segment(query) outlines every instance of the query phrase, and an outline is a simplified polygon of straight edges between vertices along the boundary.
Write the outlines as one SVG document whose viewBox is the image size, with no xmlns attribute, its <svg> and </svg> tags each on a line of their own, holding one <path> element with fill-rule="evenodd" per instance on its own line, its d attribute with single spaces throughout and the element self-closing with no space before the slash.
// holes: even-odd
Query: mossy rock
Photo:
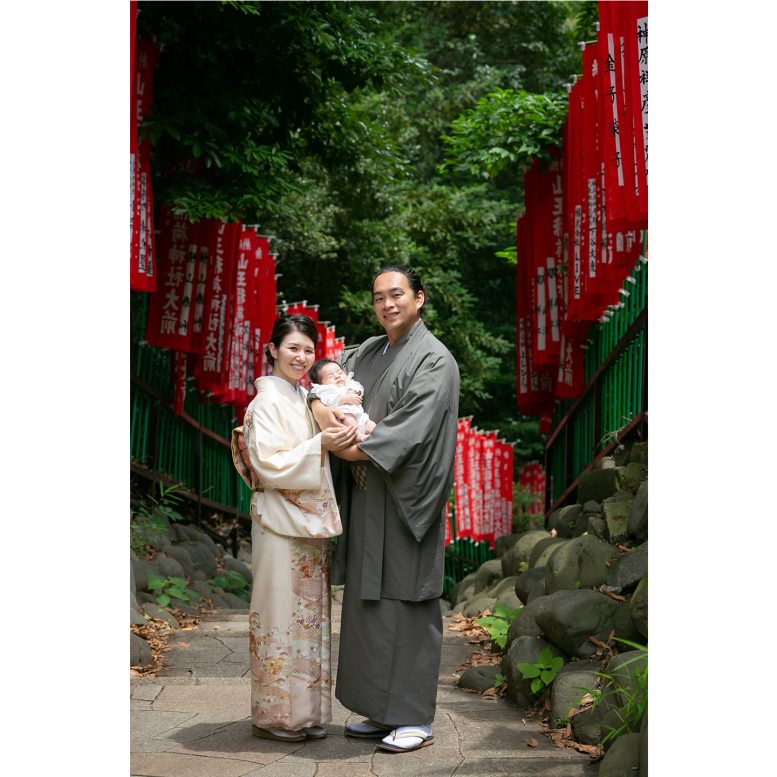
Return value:
<svg viewBox="0 0 777 777">
<path fill-rule="evenodd" d="M 622 485 L 622 468 L 612 468 L 610 469 L 595 469 L 580 475 L 577 491 L 577 500 L 581 505 L 590 500 L 601 502 L 619 491 Z"/>
</svg>

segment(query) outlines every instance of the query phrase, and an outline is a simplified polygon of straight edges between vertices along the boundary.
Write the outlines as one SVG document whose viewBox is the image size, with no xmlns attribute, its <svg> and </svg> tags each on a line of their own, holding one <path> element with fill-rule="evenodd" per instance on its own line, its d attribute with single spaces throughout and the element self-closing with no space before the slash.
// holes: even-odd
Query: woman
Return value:
<svg viewBox="0 0 777 777">
<path fill-rule="evenodd" d="M 326 737 L 322 724 L 331 720 L 329 538 L 342 532 L 326 451 L 339 451 L 354 443 L 356 432 L 352 426 L 319 430 L 307 406 L 305 390 L 298 383 L 314 363 L 317 329 L 311 318 L 300 314 L 276 320 L 266 352 L 273 373 L 255 380 L 257 393 L 247 409 L 243 427 L 232 431 L 232 446 L 234 463 L 254 492 L 251 500 L 253 585 L 249 621 L 252 733 L 258 737 L 293 742 Z"/>
</svg>

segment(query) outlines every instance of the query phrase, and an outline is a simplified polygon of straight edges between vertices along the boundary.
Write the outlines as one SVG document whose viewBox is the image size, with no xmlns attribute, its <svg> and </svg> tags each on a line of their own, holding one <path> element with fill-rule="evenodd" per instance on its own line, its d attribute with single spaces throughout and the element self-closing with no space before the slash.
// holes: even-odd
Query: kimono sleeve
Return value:
<svg viewBox="0 0 777 777">
<path fill-rule="evenodd" d="M 321 437 L 320 433 L 294 446 L 289 430 L 284 428 L 280 408 L 271 403 L 259 404 L 253 408 L 251 425 L 246 440 L 246 446 L 251 465 L 266 488 L 298 490 L 318 489 L 321 485 Z"/>
<path fill-rule="evenodd" d="M 459 391 L 458 367 L 451 354 L 429 354 L 410 379 L 399 398 L 369 437 L 358 445 L 368 456 L 384 477 L 401 519 L 420 543 L 429 528 L 441 519 L 441 512 L 449 496 L 455 450 Z"/>
</svg>

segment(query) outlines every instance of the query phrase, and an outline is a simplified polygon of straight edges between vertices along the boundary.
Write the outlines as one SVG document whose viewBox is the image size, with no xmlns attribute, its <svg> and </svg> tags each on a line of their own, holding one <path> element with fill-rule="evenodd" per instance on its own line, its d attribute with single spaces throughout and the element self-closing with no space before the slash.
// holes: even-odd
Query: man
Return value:
<svg viewBox="0 0 777 777">
<path fill-rule="evenodd" d="M 442 642 L 441 597 L 443 582 L 445 508 L 451 487 L 458 412 L 459 374 L 457 363 L 442 343 L 429 332 L 421 319 L 425 301 L 425 291 L 416 273 L 406 267 L 388 267 L 375 274 L 371 295 L 376 316 L 386 335 L 371 338 L 343 357 L 343 368 L 364 386 L 364 408 L 378 425 L 367 439 L 337 454 L 351 463 L 342 468 L 338 497 L 345 531 L 338 541 L 331 579 L 337 585 L 345 582 L 336 691 L 336 696 L 345 707 L 366 717 L 365 721 L 346 725 L 346 735 L 380 739 L 379 748 L 405 753 L 431 744 Z M 311 408 L 323 429 L 334 421 L 333 410 L 312 399 Z"/>
</svg>

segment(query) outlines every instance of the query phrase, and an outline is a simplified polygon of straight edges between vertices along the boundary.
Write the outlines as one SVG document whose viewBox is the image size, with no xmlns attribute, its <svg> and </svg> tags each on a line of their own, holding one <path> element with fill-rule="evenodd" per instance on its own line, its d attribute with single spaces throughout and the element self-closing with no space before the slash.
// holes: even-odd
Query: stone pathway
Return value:
<svg viewBox="0 0 777 777">
<path fill-rule="evenodd" d="M 131 776 L 136 777 L 418 777 L 484 777 L 493 775 L 561 777 L 595 777 L 597 770 L 586 755 L 556 748 L 541 732 L 538 718 L 525 718 L 522 711 L 505 699 L 489 700 L 456 689 L 453 674 L 473 649 L 460 633 L 445 631 L 434 727 L 435 745 L 407 754 L 394 754 L 375 750 L 374 741 L 346 738 L 342 729 L 348 719 L 361 720 L 340 705 L 333 696 L 333 721 L 328 725 L 329 735 L 325 740 L 289 744 L 254 738 L 250 733 L 247 611 L 221 611 L 189 631 L 175 631 L 169 643 L 174 648 L 167 654 L 166 665 L 157 677 L 131 679 Z M 333 665 L 337 657 L 340 605 L 334 601 L 332 645 Z M 540 744 L 532 749 L 526 743 L 533 736 Z M 190 644 L 177 648 L 178 641 Z"/>
</svg>

